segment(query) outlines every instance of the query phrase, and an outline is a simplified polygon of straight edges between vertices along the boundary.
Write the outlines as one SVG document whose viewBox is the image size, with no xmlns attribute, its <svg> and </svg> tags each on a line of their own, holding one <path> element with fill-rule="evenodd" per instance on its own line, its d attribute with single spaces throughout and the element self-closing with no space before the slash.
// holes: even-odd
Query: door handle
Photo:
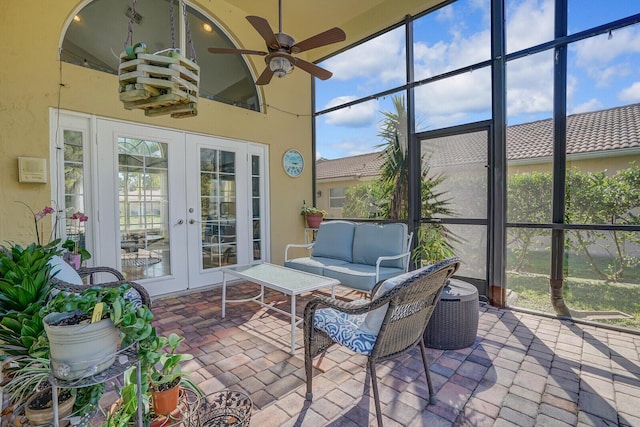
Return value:
<svg viewBox="0 0 640 427">
<path fill-rule="evenodd" d="M 194 219 L 190 219 L 189 222 L 189 224 L 194 224 L 196 221 Z"/>
<path fill-rule="evenodd" d="M 181 225 L 185 222 L 184 221 L 183 219 L 179 219 L 177 222 L 177 225 Z"/>
</svg>

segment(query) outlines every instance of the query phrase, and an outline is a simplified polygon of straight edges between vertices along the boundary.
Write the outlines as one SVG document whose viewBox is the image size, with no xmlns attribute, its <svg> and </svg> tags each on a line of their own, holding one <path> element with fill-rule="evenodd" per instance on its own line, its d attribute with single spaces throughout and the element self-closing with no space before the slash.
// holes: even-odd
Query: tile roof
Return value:
<svg viewBox="0 0 640 427">
<path fill-rule="evenodd" d="M 596 153 L 619 149 L 640 148 L 640 103 L 603 110 L 577 114 L 567 116 L 567 154 Z M 546 119 L 507 127 L 507 159 L 512 160 L 520 160 L 552 157 L 553 151 L 553 119 Z M 487 155 L 483 132 L 477 132 L 468 134 L 434 139 L 435 144 L 424 145 L 423 150 L 428 150 L 432 166 L 450 166 L 462 164 L 487 163 Z M 377 176 L 383 162 L 379 152 L 336 159 L 319 159 L 316 164 L 317 179 L 358 178 Z"/>
<path fill-rule="evenodd" d="M 381 151 L 371 153 L 336 159 L 319 159 L 316 163 L 316 179 L 341 178 L 359 178 L 374 177 L 379 174 L 384 160 L 381 156 Z"/>
<path fill-rule="evenodd" d="M 567 154 L 590 153 L 619 149 L 640 147 L 640 104 L 630 105 L 603 110 L 577 114 L 567 116 Z M 552 156 L 553 124 L 552 119 L 537 121 L 507 127 L 507 136 L 508 146 L 507 155 L 509 160 L 535 158 Z"/>
</svg>

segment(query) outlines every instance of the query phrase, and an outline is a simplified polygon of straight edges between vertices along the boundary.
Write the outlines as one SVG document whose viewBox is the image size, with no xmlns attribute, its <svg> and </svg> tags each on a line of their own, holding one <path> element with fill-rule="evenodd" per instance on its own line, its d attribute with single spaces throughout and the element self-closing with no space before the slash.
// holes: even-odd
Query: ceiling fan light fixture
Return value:
<svg viewBox="0 0 640 427">
<path fill-rule="evenodd" d="M 288 58 L 278 56 L 270 59 L 269 64 L 270 69 L 273 71 L 274 75 L 280 78 L 284 77 L 288 74 L 292 72 L 294 68 L 293 64 L 290 62 Z"/>
</svg>

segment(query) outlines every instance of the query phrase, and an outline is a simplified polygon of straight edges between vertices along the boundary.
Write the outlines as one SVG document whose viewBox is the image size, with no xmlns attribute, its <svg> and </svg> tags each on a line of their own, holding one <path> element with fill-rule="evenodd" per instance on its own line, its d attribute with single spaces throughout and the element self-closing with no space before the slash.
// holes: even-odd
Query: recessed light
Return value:
<svg viewBox="0 0 640 427">
<path fill-rule="evenodd" d="M 203 23 L 202 28 L 207 32 L 212 32 L 213 30 L 212 26 L 211 25 L 207 23 Z"/>
</svg>

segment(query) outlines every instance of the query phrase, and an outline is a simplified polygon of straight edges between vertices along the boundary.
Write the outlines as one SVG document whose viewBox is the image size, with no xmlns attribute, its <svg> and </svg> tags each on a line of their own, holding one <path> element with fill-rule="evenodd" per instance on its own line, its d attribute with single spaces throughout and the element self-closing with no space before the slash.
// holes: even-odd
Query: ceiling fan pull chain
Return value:
<svg viewBox="0 0 640 427">
<path fill-rule="evenodd" d="M 183 12 L 183 17 L 185 25 L 185 29 L 190 56 L 190 59 L 196 63 L 196 55 L 191 34 L 189 22 L 187 14 L 187 10 L 186 3 L 182 0 L 180 0 L 182 4 Z"/>
<path fill-rule="evenodd" d="M 128 25 L 128 33 L 127 38 L 124 43 L 124 47 L 131 46 L 133 45 L 133 28 L 137 11 L 136 12 L 137 4 L 137 0 L 132 0 L 132 4 L 130 10 L 130 19 Z"/>
<path fill-rule="evenodd" d="M 171 46 L 172 52 L 176 50 L 175 24 L 174 21 L 174 0 L 169 0 L 169 18 L 170 22 L 171 40 Z"/>
</svg>

